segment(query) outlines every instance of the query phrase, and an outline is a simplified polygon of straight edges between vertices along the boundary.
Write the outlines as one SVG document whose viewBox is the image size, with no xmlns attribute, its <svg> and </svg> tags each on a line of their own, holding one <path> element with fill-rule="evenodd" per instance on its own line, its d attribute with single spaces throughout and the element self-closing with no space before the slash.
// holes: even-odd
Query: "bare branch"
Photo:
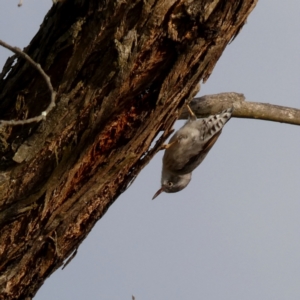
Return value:
<svg viewBox="0 0 300 300">
<path fill-rule="evenodd" d="M 45 110 L 38 116 L 24 120 L 0 120 L 0 125 L 21 125 L 30 123 L 34 122 L 38 122 L 45 119 L 49 112 L 55 107 L 55 103 L 56 93 L 54 90 L 49 77 L 43 70 L 40 65 L 33 60 L 24 52 L 20 49 L 16 47 L 11 46 L 1 40 L 0 41 L 0 45 L 10 50 L 16 54 L 27 60 L 42 76 L 46 82 L 47 86 L 50 91 L 51 95 L 51 100 L 49 105 L 46 110 Z"/>
<path fill-rule="evenodd" d="M 199 117 L 205 117 L 212 114 L 216 114 L 225 109 L 233 106 L 234 110 L 232 116 L 238 118 L 258 119 L 296 125 L 300 125 L 300 109 L 286 107 L 264 103 L 251 102 L 245 101 L 245 96 L 242 94 L 230 92 L 232 93 L 223 93 L 195 98 L 190 102 L 190 106 L 194 113 Z M 188 115 L 188 111 L 184 107 L 179 119 L 187 119 Z"/>
</svg>

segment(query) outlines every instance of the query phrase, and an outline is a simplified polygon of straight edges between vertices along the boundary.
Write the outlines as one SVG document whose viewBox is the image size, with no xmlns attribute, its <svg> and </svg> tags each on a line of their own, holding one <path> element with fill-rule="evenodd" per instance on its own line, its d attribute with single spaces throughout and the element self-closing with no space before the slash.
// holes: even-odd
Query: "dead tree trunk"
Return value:
<svg viewBox="0 0 300 300">
<path fill-rule="evenodd" d="M 39 31 L 25 50 L 48 74 L 57 93 L 56 106 L 42 123 L 0 127 L 0 224 L 0 283 L 1 299 L 23 299 L 34 296 L 44 281 L 80 244 L 95 224 L 158 150 L 186 100 L 192 96 L 199 81 L 207 79 L 226 46 L 240 31 L 258 0 L 183 0 L 129 1 L 109 0 L 63 0 L 54 5 L 45 18 Z M 20 57 L 14 66 L 11 58 L 5 65 L 0 84 L 0 119 L 23 119 L 39 115 L 47 106 L 51 98 L 41 75 Z M 157 144 L 149 150 L 150 144 L 160 132 L 164 132 Z"/>
</svg>

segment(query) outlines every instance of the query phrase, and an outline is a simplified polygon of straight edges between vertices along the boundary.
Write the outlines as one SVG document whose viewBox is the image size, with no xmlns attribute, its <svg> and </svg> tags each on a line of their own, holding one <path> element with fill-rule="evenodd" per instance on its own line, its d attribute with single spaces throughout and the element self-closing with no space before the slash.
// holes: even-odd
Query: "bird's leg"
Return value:
<svg viewBox="0 0 300 300">
<path fill-rule="evenodd" d="M 177 139 L 172 142 L 168 144 L 163 144 L 160 149 L 160 150 L 164 150 L 169 148 L 177 142 Z"/>
<path fill-rule="evenodd" d="M 163 137 L 165 142 L 165 140 L 176 130 L 174 129 L 170 129 L 172 130 L 168 130 L 164 133 Z M 173 143 L 173 142 L 169 144 L 163 144 L 161 147 L 160 145 L 159 151 L 162 150 L 168 149 Z"/>
<path fill-rule="evenodd" d="M 168 144 L 161 145 L 163 146 L 159 149 L 161 150 L 165 150 L 169 148 L 177 142 L 178 141 L 173 141 L 172 143 Z"/>
<path fill-rule="evenodd" d="M 188 110 L 190 115 L 190 119 L 193 120 L 197 120 L 197 117 L 192 110 L 189 105 L 190 104 L 186 104 Z"/>
</svg>

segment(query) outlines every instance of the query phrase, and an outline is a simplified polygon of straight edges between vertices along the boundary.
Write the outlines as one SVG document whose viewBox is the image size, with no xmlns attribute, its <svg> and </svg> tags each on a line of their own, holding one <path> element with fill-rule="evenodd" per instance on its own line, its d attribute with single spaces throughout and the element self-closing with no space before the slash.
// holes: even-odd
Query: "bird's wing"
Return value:
<svg viewBox="0 0 300 300">
<path fill-rule="evenodd" d="M 211 138 L 207 140 L 203 146 L 196 154 L 192 156 L 187 159 L 186 163 L 184 163 L 182 167 L 177 169 L 176 171 L 183 174 L 191 172 L 191 168 L 194 169 L 202 162 L 219 137 L 222 131 L 223 130 L 219 130 L 215 135 L 211 136 Z"/>
</svg>

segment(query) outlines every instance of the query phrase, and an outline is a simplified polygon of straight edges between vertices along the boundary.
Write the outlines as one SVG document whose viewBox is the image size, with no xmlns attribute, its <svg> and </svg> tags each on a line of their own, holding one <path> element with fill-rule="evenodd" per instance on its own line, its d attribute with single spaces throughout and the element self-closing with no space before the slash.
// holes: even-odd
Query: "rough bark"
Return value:
<svg viewBox="0 0 300 300">
<path fill-rule="evenodd" d="M 1 225 L 0 242 L 0 281 L 1 299 L 23 299 L 33 296 L 44 281 L 80 244 L 95 224 L 159 149 L 176 119 L 185 101 L 193 96 L 198 82 L 208 78 L 225 47 L 240 31 L 257 0 L 171 0 L 127 1 L 65 0 L 54 5 L 45 18 L 39 31 L 25 50 L 48 74 L 57 93 L 56 106 L 43 123 L 0 127 L 0 221 Z M 50 96 L 42 77 L 28 63 L 19 58 L 13 67 L 14 57 L 9 59 L 0 78 L 0 119 L 23 119 L 38 115 L 49 105 Z M 149 149 L 151 142 L 162 132 L 161 137 L 153 148 Z"/>
</svg>

